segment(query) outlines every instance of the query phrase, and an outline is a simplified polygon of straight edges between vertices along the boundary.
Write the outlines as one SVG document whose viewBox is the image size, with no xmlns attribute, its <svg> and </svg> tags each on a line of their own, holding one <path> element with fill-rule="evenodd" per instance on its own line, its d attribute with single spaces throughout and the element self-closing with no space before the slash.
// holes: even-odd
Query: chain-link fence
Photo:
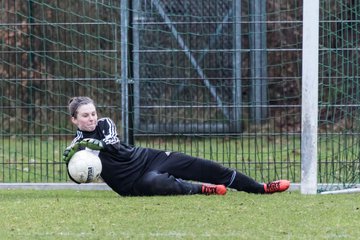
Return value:
<svg viewBox="0 0 360 240">
<path fill-rule="evenodd" d="M 301 86 L 302 46 L 302 1 L 273 0 L 269 1 L 197 0 L 176 1 L 151 0 L 115 1 L 111 0 L 17 1 L 2 0 L 0 14 L 1 93 L 0 154 L 0 177 L 3 182 L 62 182 L 68 180 L 60 155 L 75 131 L 69 120 L 66 107 L 69 98 L 76 95 L 88 95 L 96 100 L 100 116 L 109 116 L 114 119 L 123 138 L 138 145 L 182 152 L 211 159 L 242 171 L 260 181 L 267 181 L 276 178 L 287 178 L 294 182 L 300 182 Z M 358 49 L 359 29 L 359 5 L 353 1 L 320 1 L 319 152 L 319 182 L 358 182 L 358 129 L 357 125 L 359 53 Z"/>
</svg>

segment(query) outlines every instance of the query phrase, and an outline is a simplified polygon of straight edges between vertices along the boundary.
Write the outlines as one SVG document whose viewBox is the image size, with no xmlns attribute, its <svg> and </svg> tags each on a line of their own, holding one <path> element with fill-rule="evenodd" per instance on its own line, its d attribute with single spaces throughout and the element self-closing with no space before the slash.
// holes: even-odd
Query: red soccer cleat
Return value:
<svg viewBox="0 0 360 240">
<path fill-rule="evenodd" d="M 226 187 L 223 185 L 217 185 L 203 184 L 201 188 L 201 193 L 207 195 L 214 195 L 212 194 L 219 195 L 225 195 L 227 191 Z"/>
<path fill-rule="evenodd" d="M 264 184 L 264 187 L 265 193 L 272 194 L 270 193 L 281 192 L 286 191 L 288 189 L 290 185 L 290 181 L 286 180 L 279 180 L 271 182 Z"/>
</svg>

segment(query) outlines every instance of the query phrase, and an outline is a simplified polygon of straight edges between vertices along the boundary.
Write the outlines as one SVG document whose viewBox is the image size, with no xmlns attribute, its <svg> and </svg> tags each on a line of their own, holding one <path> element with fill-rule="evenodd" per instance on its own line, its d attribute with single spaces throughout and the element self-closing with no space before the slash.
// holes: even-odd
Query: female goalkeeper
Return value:
<svg viewBox="0 0 360 240">
<path fill-rule="evenodd" d="M 64 151 L 63 159 L 67 164 L 75 152 L 84 147 L 99 151 L 99 157 L 102 163 L 102 170 L 101 177 L 108 186 L 120 195 L 127 196 L 175 195 L 186 194 L 215 194 L 222 195 L 226 194 L 227 188 L 230 188 L 245 192 L 262 194 L 286 191 L 291 183 L 287 180 L 279 180 L 265 184 L 259 183 L 247 176 L 235 170 L 223 166 L 215 162 L 187 155 L 177 152 L 170 152 L 147 148 L 130 146 L 120 141 L 114 122 L 109 118 L 102 118 L 98 119 L 96 108 L 93 100 L 88 97 L 75 97 L 70 99 L 68 107 L 72 123 L 78 127 L 75 137 L 69 147 Z"/>
</svg>

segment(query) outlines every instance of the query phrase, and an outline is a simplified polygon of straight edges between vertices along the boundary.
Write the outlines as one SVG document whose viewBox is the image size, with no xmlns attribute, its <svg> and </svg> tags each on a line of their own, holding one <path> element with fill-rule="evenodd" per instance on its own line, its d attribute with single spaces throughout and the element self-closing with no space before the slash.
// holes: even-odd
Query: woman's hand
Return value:
<svg viewBox="0 0 360 240">
<path fill-rule="evenodd" d="M 88 149 L 96 150 L 100 150 L 104 148 L 104 144 L 101 140 L 89 138 L 87 138 L 83 139 L 83 140 L 79 142 L 80 146 L 90 148 Z"/>
<path fill-rule="evenodd" d="M 72 156 L 78 151 L 79 147 L 79 143 L 78 142 L 66 148 L 64 151 L 62 159 L 67 163 L 68 163 Z"/>
</svg>

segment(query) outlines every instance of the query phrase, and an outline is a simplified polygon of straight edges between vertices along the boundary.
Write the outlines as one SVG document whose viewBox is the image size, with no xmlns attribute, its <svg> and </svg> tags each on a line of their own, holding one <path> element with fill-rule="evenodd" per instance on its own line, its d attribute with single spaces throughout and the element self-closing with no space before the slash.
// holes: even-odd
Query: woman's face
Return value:
<svg viewBox="0 0 360 240">
<path fill-rule="evenodd" d="M 89 104 L 81 105 L 80 106 L 77 110 L 77 115 L 74 117 L 72 117 L 72 122 L 82 131 L 91 131 L 95 130 L 97 123 L 97 113 L 94 104 L 90 103 Z"/>
</svg>

